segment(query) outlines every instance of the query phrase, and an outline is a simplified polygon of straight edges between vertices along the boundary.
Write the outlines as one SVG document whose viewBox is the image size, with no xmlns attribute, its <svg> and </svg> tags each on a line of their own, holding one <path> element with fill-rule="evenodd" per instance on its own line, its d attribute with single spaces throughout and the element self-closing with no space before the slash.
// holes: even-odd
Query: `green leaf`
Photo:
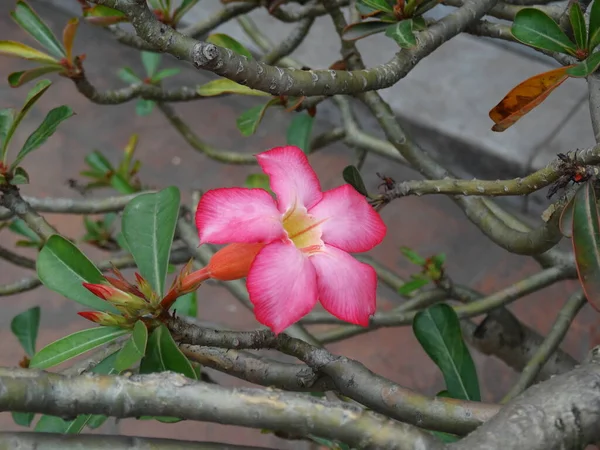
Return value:
<svg viewBox="0 0 600 450">
<path fill-rule="evenodd" d="M 577 49 L 575 45 L 561 29 L 557 23 L 548 15 L 536 8 L 522 8 L 516 15 L 513 24 L 511 28 L 511 32 L 516 39 L 523 43 L 536 48 L 557 52 L 570 54 L 574 55 Z"/>
<path fill-rule="evenodd" d="M 4 154 L 8 145 L 8 140 L 11 133 L 11 129 L 16 118 L 17 114 L 15 109 L 11 108 L 8 108 L 0 110 L 0 160 L 4 160 Z"/>
<path fill-rule="evenodd" d="M 406 296 L 430 283 L 430 279 L 424 276 L 412 276 L 410 280 L 401 285 L 398 289 L 398 293 L 403 296 Z"/>
<path fill-rule="evenodd" d="M 586 77 L 596 71 L 600 65 L 600 52 L 596 52 L 580 63 L 575 66 L 568 69 L 566 71 L 567 74 L 572 77 Z"/>
<path fill-rule="evenodd" d="M 11 12 L 11 16 L 15 22 L 21 26 L 26 31 L 37 41 L 51 53 L 59 59 L 66 56 L 65 49 L 49 28 L 30 6 L 23 1 L 18 1 L 15 7 L 15 10 Z"/>
<path fill-rule="evenodd" d="M 48 240 L 38 255 L 36 266 L 38 276 L 43 284 L 49 289 L 59 293 L 70 299 L 95 310 L 118 313 L 117 309 L 109 303 L 97 297 L 85 288 L 82 283 L 98 284 L 104 282 L 105 278 L 92 262 L 73 244 L 59 235 L 53 235 Z"/>
<path fill-rule="evenodd" d="M 279 99 L 273 99 L 262 105 L 255 106 L 239 115 L 236 121 L 237 127 L 243 136 L 249 136 L 254 134 L 266 111 L 272 105 L 281 103 Z"/>
<path fill-rule="evenodd" d="M 33 356 L 35 353 L 36 342 L 39 328 L 40 316 L 40 306 L 35 306 L 14 317 L 11 322 L 11 331 L 16 336 L 28 356 Z"/>
<path fill-rule="evenodd" d="M 574 1 L 570 6 L 569 11 L 569 15 L 570 21 L 572 28 L 574 37 L 578 48 L 581 49 L 585 49 L 587 44 L 587 30 L 584 16 L 578 1 Z"/>
<path fill-rule="evenodd" d="M 411 263 L 423 267 L 426 263 L 426 259 L 422 257 L 417 253 L 413 250 L 408 247 L 404 246 L 403 246 L 399 248 L 401 252 Z"/>
<path fill-rule="evenodd" d="M 59 64 L 59 59 L 54 58 L 38 50 L 19 42 L 11 41 L 0 41 L 0 55 L 12 56 L 28 60 L 39 62 L 46 64 Z"/>
<path fill-rule="evenodd" d="M 481 401 L 477 375 L 474 363 L 462 337 L 460 325 L 458 317 L 452 308 L 445 304 L 441 303 L 432 306 L 423 311 L 419 311 L 414 318 L 413 327 L 414 334 L 428 355 L 440 369 L 444 377 L 447 389 L 452 398 L 475 401 Z"/>
<path fill-rule="evenodd" d="M 85 161 L 90 167 L 99 172 L 103 174 L 114 171 L 113 167 L 106 157 L 100 152 L 95 150 L 89 154 L 85 157 Z"/>
<path fill-rule="evenodd" d="M 593 0 L 590 10 L 589 24 L 588 43 L 587 48 L 591 53 L 600 43 L 600 2 L 597 0 Z"/>
<path fill-rule="evenodd" d="M 53 109 L 48 113 L 42 123 L 28 138 L 13 163 L 11 167 L 16 167 L 23 159 L 28 154 L 40 147 L 56 130 L 59 124 L 74 114 L 70 107 L 64 105 Z"/>
<path fill-rule="evenodd" d="M 46 369 L 55 366 L 98 347 L 115 340 L 121 336 L 131 332 L 130 330 L 113 327 L 100 326 L 80 331 L 64 337 L 47 345 L 34 355 L 30 363 L 30 368 Z"/>
<path fill-rule="evenodd" d="M 146 325 L 141 321 L 137 321 L 133 329 L 132 335 L 121 350 L 118 352 L 114 367 L 116 371 L 121 372 L 131 367 L 141 360 L 146 351 L 146 346 L 148 339 L 148 331 Z"/>
<path fill-rule="evenodd" d="M 303 150 L 306 154 L 310 153 L 310 137 L 314 120 L 315 119 L 306 112 L 302 112 L 295 115 L 290 124 L 287 131 L 287 144 L 289 145 L 298 147 Z"/>
<path fill-rule="evenodd" d="M 345 27 L 342 34 L 343 40 L 350 41 L 358 40 L 366 37 L 370 35 L 382 32 L 387 30 L 390 25 L 390 22 L 372 20 L 372 21 L 359 22 L 351 24 Z"/>
<path fill-rule="evenodd" d="M 271 97 L 271 95 L 265 92 L 253 89 L 225 78 L 221 78 L 209 82 L 198 87 L 197 90 L 198 94 L 207 97 L 216 96 L 226 94 L 235 94 L 256 96 Z"/>
<path fill-rule="evenodd" d="M 168 77 L 174 76 L 180 73 L 180 69 L 176 68 L 167 68 L 161 70 L 154 75 L 151 80 L 153 83 L 157 83 L 162 80 Z"/>
<path fill-rule="evenodd" d="M 441 268 L 443 265 L 446 259 L 446 255 L 443 253 L 439 253 L 441 254 L 434 255 L 432 258 L 433 263 L 434 263 L 437 268 Z"/>
<path fill-rule="evenodd" d="M 142 51 L 141 56 L 142 62 L 146 71 L 147 76 L 151 78 L 155 74 L 158 67 L 160 63 L 162 56 L 160 53 L 156 53 L 152 52 Z"/>
<path fill-rule="evenodd" d="M 600 228 L 596 198 L 592 181 L 588 181 L 577 190 L 574 198 L 572 226 L 572 240 L 578 275 L 588 301 L 595 309 L 600 310 Z"/>
<path fill-rule="evenodd" d="M 142 276 L 148 281 L 156 293 L 163 295 L 167 267 L 179 212 L 180 198 L 179 190 L 175 187 L 169 187 L 157 193 L 143 194 L 136 197 L 130 201 L 124 210 L 122 220 L 122 231 L 125 239 Z"/>
<path fill-rule="evenodd" d="M 183 354 L 171 336 L 169 330 L 162 324 L 153 331 L 148 341 L 146 354 L 142 360 L 140 367 L 140 373 L 143 374 L 167 371 L 171 371 L 179 373 L 191 379 L 197 379 L 197 375 L 188 359 Z"/>
<path fill-rule="evenodd" d="M 2 144 L 2 155 L 4 155 L 9 142 L 20 123 L 40 97 L 47 91 L 51 84 L 50 80 L 40 80 L 35 85 L 28 93 L 26 100 L 23 106 L 16 116 L 10 127 Z"/>
<path fill-rule="evenodd" d="M 196 291 L 194 291 L 177 298 L 172 308 L 180 315 L 183 315 L 193 317 L 197 317 L 197 296 Z"/>
<path fill-rule="evenodd" d="M 29 176 L 27 172 L 21 167 L 17 167 L 14 171 L 14 173 L 10 181 L 10 184 L 14 185 L 18 185 L 29 184 Z"/>
<path fill-rule="evenodd" d="M 123 81 L 126 83 L 131 84 L 139 84 L 143 82 L 133 71 L 130 67 L 126 67 L 121 69 L 117 72 L 118 77 Z"/>
<path fill-rule="evenodd" d="M 65 69 L 61 66 L 55 65 L 47 65 L 23 71 L 15 72 L 9 74 L 8 79 L 9 85 L 14 88 L 17 88 L 30 81 L 48 73 L 57 72 L 63 71 Z"/>
<path fill-rule="evenodd" d="M 270 188 L 270 183 L 269 176 L 265 174 L 262 173 L 258 174 L 252 174 L 248 175 L 245 181 L 244 186 L 247 188 L 260 188 L 265 190 L 271 194 L 274 195 Z"/>
<path fill-rule="evenodd" d="M 183 0 L 180 5 L 176 8 L 173 14 L 173 19 L 175 23 L 178 23 L 181 19 L 191 8 L 197 4 L 199 0 Z"/>
<path fill-rule="evenodd" d="M 143 117 L 149 115 L 153 111 L 155 104 L 156 103 L 152 100 L 142 99 L 137 99 L 135 107 L 136 113 L 138 116 Z"/>
<path fill-rule="evenodd" d="M 37 243 L 41 243 L 42 241 L 41 239 L 22 219 L 16 218 L 11 223 L 8 228 L 15 233 L 25 237 L 28 239 Z"/>
<path fill-rule="evenodd" d="M 206 40 L 208 42 L 221 47 L 227 48 L 241 55 L 245 56 L 249 59 L 252 59 L 252 54 L 243 45 L 233 38 L 225 34 L 220 33 L 216 33 L 208 36 Z"/>
<path fill-rule="evenodd" d="M 354 166 L 351 165 L 344 168 L 343 173 L 343 179 L 355 189 L 356 191 L 365 196 L 368 196 L 368 193 L 361 175 L 358 169 Z"/>
<path fill-rule="evenodd" d="M 388 37 L 394 40 L 400 47 L 405 48 L 410 48 L 415 47 L 417 43 L 416 38 L 413 31 L 413 23 L 412 19 L 406 19 L 408 20 L 403 20 L 395 24 L 391 25 L 386 29 L 385 34 Z"/>
<path fill-rule="evenodd" d="M 11 414 L 14 422 L 18 425 L 25 427 L 29 427 L 34 418 L 35 414 L 34 413 L 24 412 L 12 412 Z"/>
</svg>

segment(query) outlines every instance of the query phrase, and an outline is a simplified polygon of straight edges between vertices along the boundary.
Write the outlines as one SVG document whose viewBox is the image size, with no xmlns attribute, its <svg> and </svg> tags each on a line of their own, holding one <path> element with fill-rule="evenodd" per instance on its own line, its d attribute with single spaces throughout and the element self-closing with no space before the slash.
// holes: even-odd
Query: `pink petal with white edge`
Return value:
<svg viewBox="0 0 600 450">
<path fill-rule="evenodd" d="M 264 189 L 226 188 L 207 191 L 201 198 L 196 213 L 196 223 L 201 243 L 223 244 L 228 243 L 254 243 L 269 242 L 285 236 L 280 214 L 272 197 Z"/>
<path fill-rule="evenodd" d="M 334 247 L 325 246 L 324 250 L 311 256 L 310 260 L 316 270 L 319 299 L 324 308 L 333 315 L 344 321 L 355 324 L 365 326 L 369 326 L 369 317 L 376 311 L 376 294 L 377 278 L 374 269 L 370 266 L 360 262 L 349 254 Z"/>
<path fill-rule="evenodd" d="M 326 243 L 348 252 L 364 252 L 370 250 L 381 242 L 385 236 L 387 229 L 385 224 L 378 213 L 368 203 L 365 198 L 352 187 L 347 184 L 323 193 L 323 199 L 308 212 L 320 222 L 322 234 L 321 239 Z"/>
<path fill-rule="evenodd" d="M 283 213 L 296 204 L 303 206 L 308 209 L 321 200 L 322 196 L 320 183 L 307 158 L 303 151 L 297 147 L 287 146 L 285 147 L 277 147 L 257 155 L 258 162 L 265 174 L 269 175 L 271 189 L 277 195 L 279 210 Z"/>
<path fill-rule="evenodd" d="M 317 287 L 315 270 L 308 257 L 299 250 L 291 243 L 286 243 L 280 241 L 269 244 L 258 253 L 250 269 L 247 279 L 247 286 L 250 298 L 255 307 L 254 311 L 257 320 L 270 328 L 274 333 L 278 334 L 307 314 L 313 308 L 317 301 Z"/>
</svg>

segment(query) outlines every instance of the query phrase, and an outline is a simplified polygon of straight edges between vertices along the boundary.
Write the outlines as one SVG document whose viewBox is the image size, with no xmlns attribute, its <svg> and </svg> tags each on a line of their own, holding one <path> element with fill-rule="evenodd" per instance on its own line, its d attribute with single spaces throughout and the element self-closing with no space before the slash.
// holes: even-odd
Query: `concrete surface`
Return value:
<svg viewBox="0 0 600 450">
<path fill-rule="evenodd" d="M 189 200 L 189 190 L 242 185 L 246 176 L 257 171 L 254 167 L 224 166 L 192 150 L 157 111 L 144 118 L 135 116 L 133 102 L 117 106 L 100 106 L 92 104 L 78 93 L 69 80 L 52 75 L 54 85 L 31 112 L 17 134 L 15 144 L 22 143 L 50 108 L 63 104 L 71 106 L 77 114 L 62 126 L 43 148 L 24 162 L 33 182 L 22 189 L 26 195 L 78 197 L 66 182 L 84 168 L 83 157 L 93 149 L 99 149 L 115 160 L 132 133 L 140 133 L 139 156 L 144 163 L 140 176 L 145 183 L 154 186 L 177 185 Z M 405 198 L 384 209 L 382 215 L 390 230 L 383 244 L 372 251 L 371 255 L 403 277 L 415 271 L 399 254 L 398 247 L 407 244 L 424 255 L 446 252 L 449 273 L 458 282 L 467 284 L 485 293 L 491 293 L 535 272 L 538 266 L 528 258 L 509 254 L 488 241 L 448 199 L 430 196 Z M 443 378 L 415 340 L 409 327 L 380 330 L 329 346 L 332 352 L 357 359 L 375 372 L 418 391 L 434 394 L 443 388 Z M 201 138 L 220 148 L 254 153 L 283 143 L 290 115 L 270 113 L 255 137 L 243 138 L 235 127 L 235 119 L 240 112 L 257 103 L 254 98 L 229 97 L 224 99 L 211 99 L 176 106 Z M 505 72 L 522 72 L 511 81 L 500 75 L 504 87 L 498 89 L 498 97 L 475 85 L 472 89 L 488 100 L 475 97 L 468 101 L 437 86 L 426 86 L 416 77 L 408 78 L 402 90 L 408 98 L 398 97 L 398 105 L 409 104 L 405 112 L 438 120 L 436 126 L 460 129 L 466 137 L 471 121 L 486 128 L 483 103 L 495 103 L 515 81 L 542 68 L 520 56 L 505 54 L 507 58 L 521 58 L 522 68 L 496 63 L 494 59 L 486 57 L 487 64 Z M 82 308 L 76 304 L 42 287 L 32 291 L 1 299 L 3 311 L 0 315 L 0 366 L 17 365 L 23 353 L 8 328 L 13 316 L 34 305 L 42 305 L 42 320 L 39 341 L 40 347 L 68 333 L 89 327 L 89 323 L 74 313 Z M 253 430 L 207 423 L 184 422 L 172 425 L 123 419 L 118 425 L 98 432 L 118 432 L 128 435 L 156 436 L 262 445 L 278 449 L 305 449 L 305 443 L 290 443 Z M 98 28 L 82 25 L 75 52 L 88 54 L 85 66 L 92 82 L 103 90 L 122 86 L 115 73 L 118 68 L 127 65 L 139 70 L 140 62 L 137 51 L 115 44 Z M 511 308 L 521 320 L 543 333 L 548 331 L 566 297 L 578 284 L 570 280 L 519 300 Z M 253 316 L 236 302 L 223 288 L 205 285 L 199 292 L 199 317 L 210 321 L 223 323 L 235 329 L 252 329 L 257 326 Z M 495 359 L 475 354 L 485 401 L 501 398 L 517 375 Z M 352 152 L 339 143 L 310 157 L 326 189 L 342 184 L 341 170 L 352 161 Z M 598 314 L 587 306 L 577 318 L 562 347 L 576 358 L 581 358 L 596 340 L 592 330 L 598 326 Z M 411 179 L 417 176 L 413 171 L 375 156 L 369 156 L 363 171 L 367 184 L 374 188 L 379 182 L 375 173 L 384 172 L 397 179 Z M 427 64 L 450 80 L 446 86 L 468 86 L 465 77 L 487 81 L 477 68 L 470 71 L 464 65 L 455 76 L 432 56 L 418 66 L 419 71 Z M 8 2 L 0 2 L 0 39 L 11 39 L 31 43 L 10 19 Z M 63 215 L 48 215 L 48 219 L 62 232 L 73 237 L 83 235 L 82 219 Z M 0 108 L 21 105 L 28 88 L 12 89 L 3 80 L 0 84 Z M 59 30 L 70 16 L 39 1 L 31 1 L 54 30 Z M 175 62 L 168 63 L 184 70 L 172 83 L 193 84 L 206 82 L 210 75 Z M 0 260 L 0 284 L 13 282 L 33 273 Z M 29 66 L 18 59 L 0 58 L 0 74 L 4 80 L 7 74 Z M 398 296 L 381 287 L 378 300 L 379 307 L 383 312 L 398 304 Z M 548 104 L 531 116 L 541 115 L 553 123 L 559 123 L 560 115 Z M 437 96 L 425 96 L 420 105 L 410 84 L 437 92 Z M 585 92 L 574 85 L 572 95 L 556 93 L 563 102 L 572 103 Z M 453 138 L 429 132 L 431 141 L 448 143 L 448 153 L 455 144 Z M 6 412 L 0 415 L 0 431 L 17 429 Z M 84 245 L 83 249 L 95 260 L 106 258 L 107 254 Z M 4 229 L 0 234 L 2 245 L 9 245 L 16 239 Z M 218 374 L 214 377 L 226 385 L 243 385 L 238 381 Z M 559 138 L 575 147 L 586 138 L 582 136 Z M 315 133 L 332 126 L 319 120 Z M 465 42 L 485 53 L 480 44 L 468 38 Z M 475 65 L 472 56 L 464 55 L 465 64 Z M 427 137 L 425 126 L 413 129 Z M 545 138 L 540 130 L 532 144 Z M 461 153 L 452 153 L 452 157 L 462 161 Z M 455 116 L 461 113 L 465 118 L 461 123 Z M 436 108 L 446 112 L 435 117 Z M 532 132 L 541 127 L 531 123 Z M 530 148 L 521 143 L 520 149 Z"/>
</svg>

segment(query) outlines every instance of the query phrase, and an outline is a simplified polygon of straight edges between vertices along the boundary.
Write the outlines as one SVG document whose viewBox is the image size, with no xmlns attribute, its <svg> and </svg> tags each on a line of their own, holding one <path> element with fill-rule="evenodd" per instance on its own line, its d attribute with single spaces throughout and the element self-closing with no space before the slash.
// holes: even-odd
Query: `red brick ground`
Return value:
<svg viewBox="0 0 600 450">
<path fill-rule="evenodd" d="M 27 194 L 41 196 L 78 196 L 65 182 L 84 168 L 83 155 L 98 148 L 115 159 L 133 132 L 141 134 L 138 157 L 144 161 L 141 177 L 147 183 L 158 186 L 175 184 L 185 193 L 192 188 L 204 189 L 242 184 L 247 174 L 257 171 L 251 167 L 222 165 L 191 149 L 158 112 L 144 118 L 135 116 L 133 102 L 117 106 L 99 106 L 91 103 L 77 92 L 69 80 L 53 77 L 54 84 L 26 119 L 17 136 L 15 144 L 23 141 L 51 107 L 67 103 L 78 114 L 66 122 L 44 147 L 24 163 L 33 183 L 22 190 Z M 485 293 L 490 293 L 535 272 L 537 267 L 530 259 L 509 254 L 490 243 L 448 199 L 431 197 L 414 198 L 395 202 L 382 212 L 390 231 L 384 243 L 371 253 L 374 257 L 404 277 L 414 270 L 399 256 L 398 246 L 407 245 L 424 254 L 446 252 L 450 275 L 458 282 L 468 284 Z M 357 359 L 374 371 L 408 387 L 431 394 L 442 389 L 443 380 L 414 339 L 410 327 L 380 330 L 330 346 L 330 350 Z M 176 106 L 202 139 L 220 148 L 253 153 L 284 143 L 288 117 L 276 111 L 268 113 L 256 136 L 244 139 L 235 127 L 235 117 L 255 102 L 251 99 L 231 97 Z M 44 345 L 68 333 L 88 327 L 88 323 L 74 314 L 80 307 L 43 287 L 23 294 L 2 299 L 3 312 L 0 316 L 0 365 L 15 366 L 23 355 L 9 329 L 12 316 L 34 305 L 43 307 L 39 346 Z M 262 445 L 277 448 L 305 448 L 305 444 L 282 441 L 257 431 L 211 424 L 188 422 L 171 425 L 124 419 L 117 427 L 120 433 Z M 122 86 L 115 74 L 118 67 L 127 65 L 140 68 L 137 51 L 114 44 L 103 31 L 82 26 L 75 51 L 88 54 L 85 66 L 93 83 L 102 89 Z M 523 299 L 511 307 L 524 322 L 543 333 L 547 332 L 563 302 L 575 286 L 574 282 L 565 282 Z M 251 329 L 256 326 L 253 316 L 221 288 L 210 286 L 201 288 L 199 312 L 202 318 L 242 329 Z M 494 400 L 506 392 L 516 374 L 495 359 L 475 355 L 485 400 Z M 352 161 L 352 152 L 342 145 L 336 145 L 310 157 L 326 189 L 342 183 L 341 170 Z M 568 334 L 564 348 L 579 359 L 590 346 L 589 329 L 598 322 L 596 313 L 586 307 Z M 370 187 L 378 184 L 375 172 L 384 172 L 398 180 L 414 178 L 413 172 L 383 159 L 369 156 L 364 172 Z M 0 2 L 0 39 L 24 40 L 31 43 L 8 17 L 9 2 Z M 48 215 L 50 222 L 68 236 L 83 236 L 82 220 L 72 216 Z M 0 85 L 0 107 L 20 106 L 28 88 L 12 89 L 4 81 Z M 0 261 L 0 283 L 8 283 L 33 273 Z M 69 17 L 32 1 L 53 28 L 60 27 Z M 209 77 L 186 66 L 175 82 L 193 84 L 205 82 Z M 25 65 L 16 59 L 0 58 L 0 72 L 2 78 Z M 380 308 L 389 308 L 399 300 L 383 288 L 379 300 Z M 0 414 L 0 430 L 16 429 L 8 414 Z M 101 252 L 85 246 L 85 251 L 94 258 L 102 258 Z M 4 246 L 14 239 L 8 231 L 0 234 Z M 237 380 L 218 377 L 229 385 L 240 384 Z"/>
</svg>

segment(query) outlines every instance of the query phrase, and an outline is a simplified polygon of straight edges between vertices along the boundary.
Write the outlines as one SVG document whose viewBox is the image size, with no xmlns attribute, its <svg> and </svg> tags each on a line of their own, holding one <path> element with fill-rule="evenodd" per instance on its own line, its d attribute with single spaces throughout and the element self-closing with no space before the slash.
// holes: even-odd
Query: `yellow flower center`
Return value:
<svg viewBox="0 0 600 450">
<path fill-rule="evenodd" d="M 324 243 L 321 239 L 322 232 L 320 228 L 320 222 L 308 213 L 305 207 L 299 207 L 295 205 L 283 216 L 283 226 L 289 238 L 294 244 L 298 248 L 308 253 L 312 253 L 319 250 Z"/>
</svg>

